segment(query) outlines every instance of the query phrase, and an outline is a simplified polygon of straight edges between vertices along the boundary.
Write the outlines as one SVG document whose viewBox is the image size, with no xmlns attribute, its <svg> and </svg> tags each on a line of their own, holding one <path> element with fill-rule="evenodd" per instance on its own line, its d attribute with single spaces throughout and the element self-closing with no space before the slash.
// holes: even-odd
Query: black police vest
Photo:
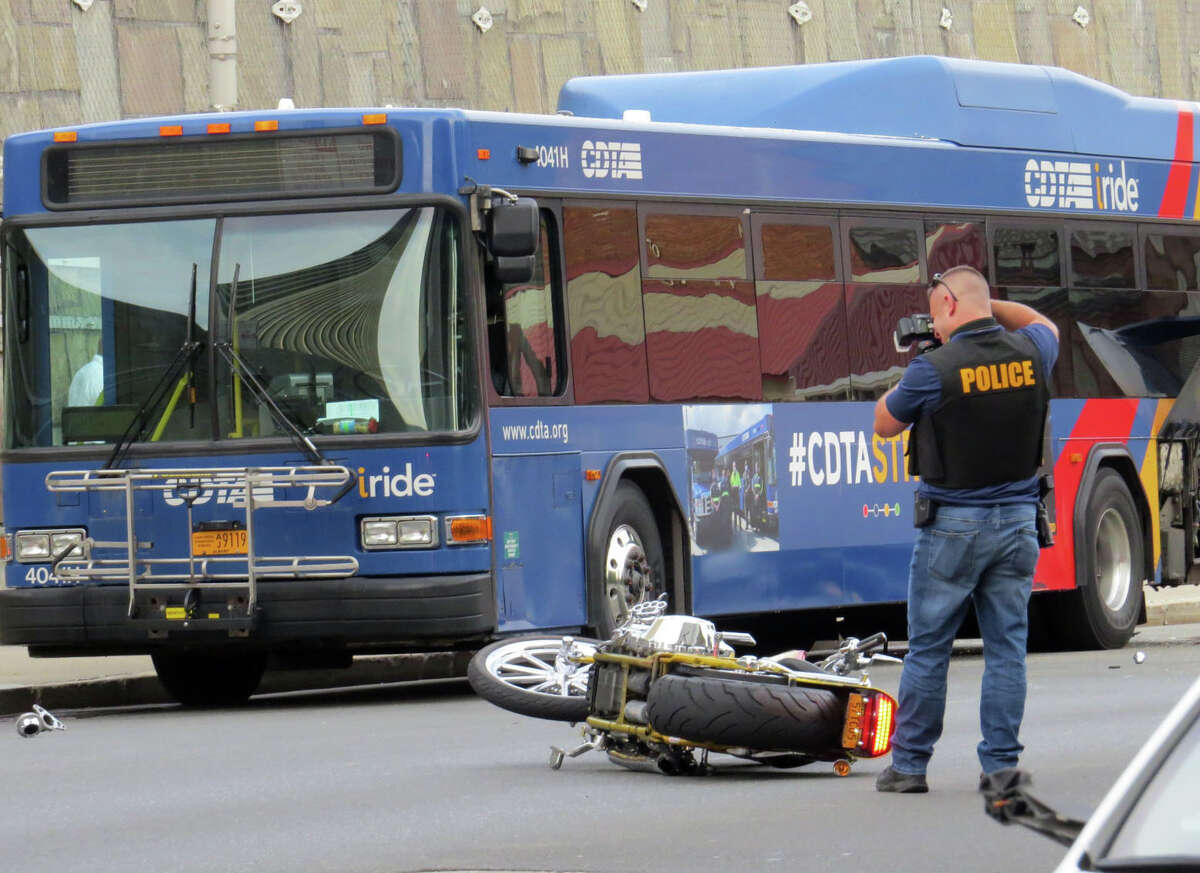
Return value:
<svg viewBox="0 0 1200 873">
<path fill-rule="evenodd" d="M 908 449 L 908 473 L 919 475 L 924 482 L 945 489 L 976 489 L 1027 479 L 1035 475 L 1041 465 L 1043 432 L 1049 401 L 1049 389 L 1044 364 L 1034 342 L 1028 336 L 1004 330 L 992 330 L 982 334 L 963 336 L 925 354 L 924 359 L 934 366 L 941 383 L 941 402 L 931 414 L 922 415 L 913 426 Z M 974 331 L 998 324 L 989 317 L 965 324 L 959 331 Z"/>
</svg>

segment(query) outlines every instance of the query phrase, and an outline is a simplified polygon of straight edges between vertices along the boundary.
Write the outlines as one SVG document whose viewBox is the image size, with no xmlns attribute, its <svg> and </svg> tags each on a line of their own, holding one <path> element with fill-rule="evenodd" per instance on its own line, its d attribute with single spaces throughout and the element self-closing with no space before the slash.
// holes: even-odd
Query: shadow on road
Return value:
<svg viewBox="0 0 1200 873">
<path fill-rule="evenodd" d="M 126 715 L 143 712 L 160 714 L 168 711 L 218 713 L 294 709 L 311 709 L 349 705 L 371 705 L 418 704 L 458 698 L 470 698 L 475 696 L 464 678 L 454 678 L 359 686 L 274 693 L 255 696 L 241 706 L 188 708 L 169 703 L 72 710 L 66 707 L 58 711 L 80 720 L 117 714 Z"/>
</svg>

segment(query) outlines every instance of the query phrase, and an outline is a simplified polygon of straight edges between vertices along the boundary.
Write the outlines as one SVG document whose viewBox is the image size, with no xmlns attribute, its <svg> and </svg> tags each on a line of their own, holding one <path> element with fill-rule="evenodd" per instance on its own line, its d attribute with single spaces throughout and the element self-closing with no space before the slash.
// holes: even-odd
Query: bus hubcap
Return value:
<svg viewBox="0 0 1200 873">
<path fill-rule="evenodd" d="M 614 622 L 619 623 L 628 612 L 630 606 L 652 596 L 653 583 L 652 571 L 641 541 L 636 531 L 630 525 L 620 525 L 613 531 L 608 544 L 605 566 L 605 588 L 608 607 Z"/>
<path fill-rule="evenodd" d="M 1127 600 L 1132 578 L 1132 553 L 1129 532 L 1122 515 L 1115 508 L 1107 508 L 1101 516 L 1098 527 L 1096 547 L 1095 580 L 1101 600 L 1109 610 L 1118 611 Z"/>
</svg>

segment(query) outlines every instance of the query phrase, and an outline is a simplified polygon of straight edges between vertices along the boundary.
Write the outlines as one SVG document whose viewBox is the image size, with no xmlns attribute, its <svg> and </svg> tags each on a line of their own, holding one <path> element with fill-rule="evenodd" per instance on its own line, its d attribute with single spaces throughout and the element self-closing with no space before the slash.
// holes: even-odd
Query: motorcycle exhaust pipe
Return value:
<svg viewBox="0 0 1200 873">
<path fill-rule="evenodd" d="M 647 701 L 635 700 L 627 701 L 624 711 L 624 716 L 627 721 L 633 722 L 639 724 L 648 724 L 648 720 L 646 715 Z"/>
<path fill-rule="evenodd" d="M 32 712 L 27 712 L 17 717 L 16 728 L 18 735 L 26 738 L 30 738 L 44 731 L 66 730 L 65 724 L 51 713 L 39 705 L 34 704 Z"/>
</svg>

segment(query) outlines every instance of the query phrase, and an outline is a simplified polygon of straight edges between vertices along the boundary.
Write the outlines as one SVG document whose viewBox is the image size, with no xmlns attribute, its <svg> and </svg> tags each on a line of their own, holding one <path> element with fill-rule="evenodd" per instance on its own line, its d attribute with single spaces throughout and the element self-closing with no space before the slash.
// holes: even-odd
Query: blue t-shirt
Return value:
<svg viewBox="0 0 1200 873">
<path fill-rule="evenodd" d="M 922 414 L 931 414 L 941 401 L 941 384 L 934 366 L 922 357 L 916 357 L 908 366 L 895 391 L 888 395 L 885 402 L 888 411 L 898 420 L 907 423 L 915 422 Z M 922 481 L 917 488 L 918 493 L 939 502 L 964 505 L 990 505 L 1008 503 L 1036 502 L 1038 495 L 1038 475 L 1028 479 L 975 489 L 950 489 L 929 485 Z M 1058 339 L 1045 324 L 1036 323 L 1014 331 L 1028 336 L 1036 346 L 1048 377 L 1056 361 L 1058 353 Z M 969 332 L 953 334 L 951 341 L 1004 329 L 999 325 Z"/>
</svg>

